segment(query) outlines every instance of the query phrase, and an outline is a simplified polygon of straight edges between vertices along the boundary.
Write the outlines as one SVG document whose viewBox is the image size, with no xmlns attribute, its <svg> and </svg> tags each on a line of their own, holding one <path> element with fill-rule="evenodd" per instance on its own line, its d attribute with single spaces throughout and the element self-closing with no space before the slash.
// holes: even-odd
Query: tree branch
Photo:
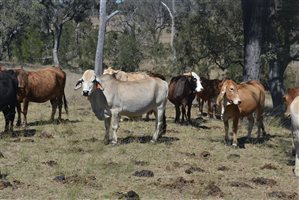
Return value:
<svg viewBox="0 0 299 200">
<path fill-rule="evenodd" d="M 118 10 L 117 10 L 115 11 L 109 15 L 107 16 L 106 21 L 107 22 L 114 16 L 119 13 L 121 12 Z"/>
</svg>

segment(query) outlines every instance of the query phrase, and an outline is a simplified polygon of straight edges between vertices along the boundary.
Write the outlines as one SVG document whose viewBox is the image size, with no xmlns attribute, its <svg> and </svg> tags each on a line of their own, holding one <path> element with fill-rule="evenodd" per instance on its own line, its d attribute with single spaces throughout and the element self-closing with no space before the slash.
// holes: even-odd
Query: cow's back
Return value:
<svg viewBox="0 0 299 200">
<path fill-rule="evenodd" d="M 179 76 L 172 78 L 169 85 L 169 90 L 168 99 L 174 104 L 179 104 L 184 103 L 185 105 L 188 101 L 192 101 L 195 97 L 195 93 L 193 93 L 193 90 L 188 76 Z"/>
<path fill-rule="evenodd" d="M 49 67 L 44 69 L 33 71 L 28 72 L 28 91 L 27 98 L 29 101 L 41 103 L 42 102 L 48 101 L 48 100 L 63 94 L 65 83 L 66 77 L 65 72 L 64 72 L 59 68 L 53 67 Z"/>
<path fill-rule="evenodd" d="M 149 78 L 141 80 L 135 81 L 120 81 L 115 79 L 109 75 L 104 75 L 100 77 L 104 88 L 104 93 L 110 108 L 122 110 L 120 114 L 128 115 L 129 116 L 132 112 L 135 115 L 144 113 L 152 109 L 156 108 L 156 106 L 164 103 L 167 98 L 168 90 L 168 86 L 166 82 L 158 78 Z"/>
</svg>

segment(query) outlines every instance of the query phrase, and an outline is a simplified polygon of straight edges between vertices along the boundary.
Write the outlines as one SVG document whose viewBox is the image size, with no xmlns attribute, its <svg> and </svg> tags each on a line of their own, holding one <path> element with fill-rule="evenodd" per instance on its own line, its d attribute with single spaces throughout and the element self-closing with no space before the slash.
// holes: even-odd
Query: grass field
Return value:
<svg viewBox="0 0 299 200">
<path fill-rule="evenodd" d="M 290 131 L 271 116 L 266 116 L 265 124 L 268 135 L 266 140 L 246 143 L 237 149 L 224 145 L 224 131 L 223 124 L 220 120 L 210 119 L 206 117 L 198 118 L 198 108 L 194 107 L 192 111 L 193 126 L 178 125 L 174 123 L 174 107 L 170 102 L 167 107 L 167 132 L 157 144 L 150 144 L 150 140 L 154 129 L 154 121 L 122 121 L 118 132 L 119 146 L 103 145 L 104 131 L 103 122 L 97 120 L 91 110 L 89 102 L 77 92 L 72 89 L 80 75 L 67 71 L 67 77 L 66 94 L 69 105 L 70 116 L 63 115 L 64 123 L 54 124 L 48 121 L 51 113 L 50 103 L 38 104 L 33 103 L 29 104 L 28 120 L 29 126 L 25 129 L 15 129 L 17 136 L 1 135 L 0 144 L 0 199 L 111 199 L 126 198 L 138 194 L 141 199 L 276 199 L 299 199 L 299 180 L 293 176 L 294 159 L 291 155 L 291 142 Z M 244 120 L 240 123 L 238 136 L 242 141 L 246 133 L 247 122 Z M 0 121 L 0 130 L 4 130 L 4 120 L 1 114 Z"/>
</svg>

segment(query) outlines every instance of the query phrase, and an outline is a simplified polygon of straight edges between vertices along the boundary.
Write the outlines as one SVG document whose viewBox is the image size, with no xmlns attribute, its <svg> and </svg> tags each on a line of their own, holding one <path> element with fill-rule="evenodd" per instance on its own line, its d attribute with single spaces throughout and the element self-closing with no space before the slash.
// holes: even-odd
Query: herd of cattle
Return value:
<svg viewBox="0 0 299 200">
<path fill-rule="evenodd" d="M 203 109 L 204 102 L 208 102 L 208 116 L 213 117 L 213 109 L 215 105 L 221 108 L 221 118 L 223 119 L 225 132 L 225 140 L 229 145 L 232 141 L 233 146 L 237 146 L 237 132 L 239 119 L 247 116 L 248 122 L 248 133 L 247 138 L 250 139 L 252 130 L 254 125 L 254 115 L 255 113 L 258 130 L 258 138 L 263 132 L 263 138 L 265 134 L 265 128 L 263 122 L 263 116 L 265 100 L 265 90 L 262 84 L 254 80 L 238 84 L 229 79 L 219 80 L 209 80 L 199 76 L 194 72 L 184 74 L 172 78 L 168 84 L 162 75 L 149 72 L 133 72 L 129 73 L 109 68 L 104 70 L 103 75 L 98 77 L 93 70 L 86 70 L 75 86 L 75 90 L 82 88 L 82 95 L 87 97 L 90 102 L 91 107 L 97 118 L 104 121 L 105 129 L 105 134 L 104 143 L 117 144 L 117 137 L 116 133 L 119 127 L 120 116 L 136 117 L 146 113 L 154 113 L 156 117 L 155 130 L 151 142 L 156 142 L 166 131 L 166 104 L 168 100 L 175 105 L 175 123 L 191 123 L 191 108 L 193 100 L 197 97 L 200 113 Z M 63 104 L 67 114 L 68 112 L 68 107 L 64 91 L 66 80 L 66 73 L 59 67 L 49 67 L 34 71 L 27 71 L 22 68 L 7 70 L 5 66 L 0 64 L 0 110 L 3 112 L 5 120 L 5 132 L 13 132 L 13 124 L 15 116 L 15 108 L 17 108 L 18 116 L 16 126 L 27 126 L 27 114 L 29 102 L 34 102 L 41 103 L 50 100 L 52 107 L 51 120 L 53 120 L 58 106 L 59 113 L 58 120 L 61 120 L 61 115 Z M 299 88 L 291 88 L 286 91 L 284 98 L 287 108 L 285 115 L 291 117 L 293 137 L 293 147 L 296 152 L 295 176 L 299 176 Z M 232 130 L 233 134 L 232 140 L 230 139 L 229 128 L 229 122 L 230 118 L 233 122 Z M 21 121 L 21 112 L 24 117 L 23 124 Z M 110 129 L 112 129 L 112 137 L 110 140 Z M 23 109 L 20 107 L 23 102 Z"/>
</svg>

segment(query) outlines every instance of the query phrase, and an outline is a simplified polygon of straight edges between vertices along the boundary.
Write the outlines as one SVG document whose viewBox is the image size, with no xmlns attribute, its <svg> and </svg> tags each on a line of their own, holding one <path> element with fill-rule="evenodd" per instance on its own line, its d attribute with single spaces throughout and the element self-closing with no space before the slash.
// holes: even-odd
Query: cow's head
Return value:
<svg viewBox="0 0 299 200">
<path fill-rule="evenodd" d="M 233 104 L 238 105 L 242 102 L 241 101 L 238 91 L 237 85 L 234 81 L 230 80 L 225 80 L 222 85 L 220 92 L 217 99 L 217 103 L 219 106 L 221 101 L 225 98 L 225 99 L 228 104 Z"/>
<path fill-rule="evenodd" d="M 196 86 L 195 91 L 198 92 L 202 91 L 203 90 L 203 86 L 201 84 L 200 78 L 195 72 L 191 72 L 192 77 L 196 79 Z"/>
<path fill-rule="evenodd" d="M 22 101 L 23 99 L 26 95 L 28 86 L 28 74 L 23 68 L 23 66 L 22 65 L 20 69 L 16 69 L 14 70 L 16 74 L 18 82 L 18 87 L 17 96 L 19 101 Z"/>
<path fill-rule="evenodd" d="M 94 71 L 95 70 L 86 70 L 83 75 L 78 81 L 76 84 L 74 89 L 77 90 L 82 87 L 82 95 L 84 96 L 88 96 L 90 95 L 97 89 L 103 90 L 103 88 L 100 80 L 96 75 Z"/>
</svg>

